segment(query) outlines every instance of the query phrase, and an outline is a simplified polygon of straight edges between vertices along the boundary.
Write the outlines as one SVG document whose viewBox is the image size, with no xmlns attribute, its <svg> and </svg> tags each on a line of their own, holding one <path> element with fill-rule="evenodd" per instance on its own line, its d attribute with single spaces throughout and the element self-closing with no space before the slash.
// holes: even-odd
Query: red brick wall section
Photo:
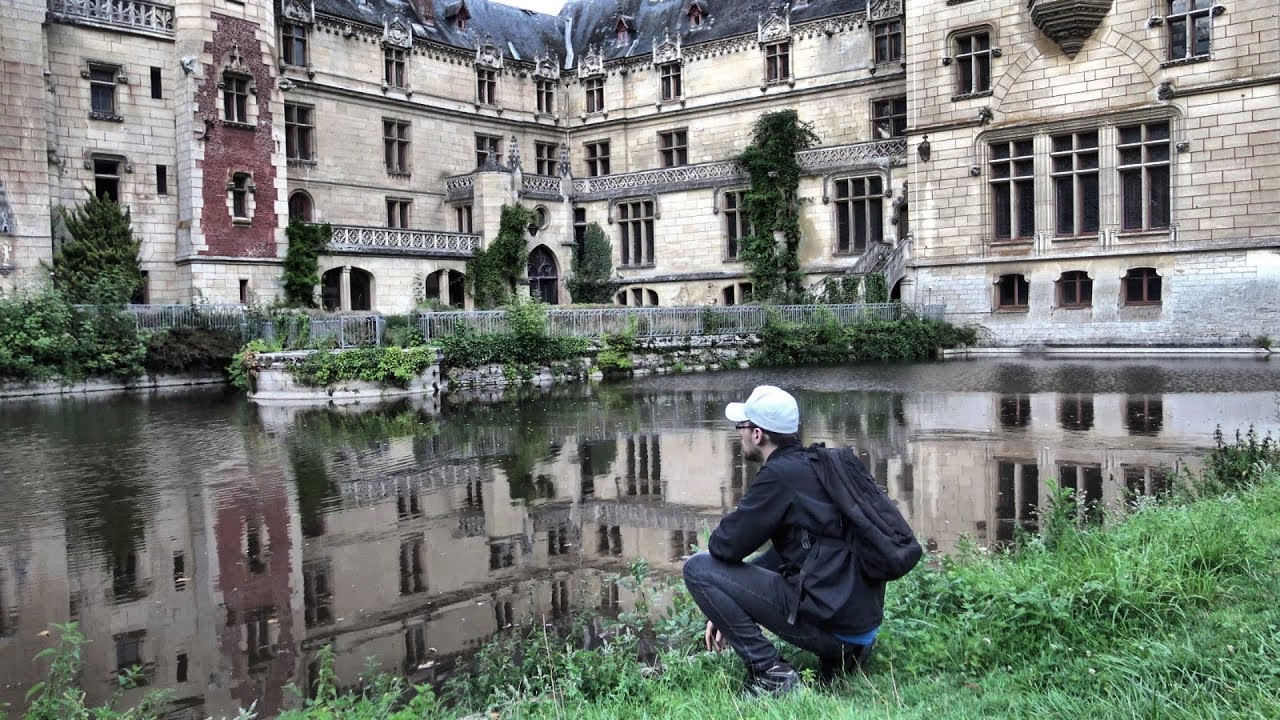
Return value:
<svg viewBox="0 0 1280 720">
<path fill-rule="evenodd" d="M 208 248 L 202 254 L 216 256 L 253 257 L 276 257 L 275 231 L 277 222 L 275 211 L 276 192 L 274 175 L 271 101 L 275 83 L 270 67 L 262 61 L 263 54 L 257 35 L 259 27 L 256 23 L 215 13 L 212 17 L 219 23 L 211 41 L 205 43 L 204 51 L 211 54 L 214 64 L 207 72 L 197 92 L 198 113 L 206 128 L 203 168 L 203 206 L 201 224 Z M 253 75 L 257 95 L 251 95 L 251 102 L 256 103 L 256 127 L 248 129 L 225 125 L 219 111 L 220 81 L 223 68 L 234 44 L 238 45 L 246 65 Z M 252 173 L 255 190 L 253 215 L 249 226 L 233 226 L 227 203 L 227 184 L 233 171 Z"/>
</svg>

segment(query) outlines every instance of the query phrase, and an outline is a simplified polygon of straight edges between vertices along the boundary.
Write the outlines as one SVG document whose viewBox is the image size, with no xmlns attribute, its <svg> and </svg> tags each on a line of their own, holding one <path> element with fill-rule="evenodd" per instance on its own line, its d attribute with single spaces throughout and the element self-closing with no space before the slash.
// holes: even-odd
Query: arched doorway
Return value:
<svg viewBox="0 0 1280 720">
<path fill-rule="evenodd" d="M 465 274 L 459 271 L 444 269 L 432 273 L 426 277 L 424 288 L 424 299 L 429 301 L 434 300 L 446 306 L 461 310 L 465 308 L 465 301 L 466 283 Z"/>
<path fill-rule="evenodd" d="M 326 311 L 351 311 L 372 312 L 374 283 L 372 273 L 357 267 L 336 267 L 325 272 L 321 279 L 321 304 Z M 343 283 L 347 283 L 347 302 L 345 307 L 343 301 Z"/>
<path fill-rule="evenodd" d="M 558 266 L 555 256 L 545 245 L 539 245 L 530 252 L 528 260 L 528 276 L 530 284 L 530 298 L 552 305 L 557 305 L 559 297 L 559 286 Z"/>
<path fill-rule="evenodd" d="M 313 203 L 311 198 L 306 192 L 300 191 L 296 191 L 289 196 L 288 209 L 290 221 L 311 222 L 313 218 Z"/>
<path fill-rule="evenodd" d="M 889 296 L 889 300 L 892 302 L 900 302 L 902 299 L 902 279 L 900 279 L 894 283 Z"/>
</svg>

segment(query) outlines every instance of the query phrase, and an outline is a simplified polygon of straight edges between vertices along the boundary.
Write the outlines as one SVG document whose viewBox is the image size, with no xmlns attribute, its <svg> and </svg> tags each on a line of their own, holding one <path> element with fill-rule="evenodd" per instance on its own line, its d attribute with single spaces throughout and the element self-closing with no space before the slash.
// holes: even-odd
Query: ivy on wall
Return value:
<svg viewBox="0 0 1280 720">
<path fill-rule="evenodd" d="M 286 228 L 288 247 L 283 264 L 283 282 L 286 306 L 316 308 L 317 304 L 316 288 L 320 283 L 318 257 L 332 238 L 332 228 L 327 224 L 321 225 L 292 220 Z"/>
<path fill-rule="evenodd" d="M 516 282 L 524 273 L 528 258 L 525 236 L 526 229 L 537 220 L 534 212 L 519 205 L 504 205 L 501 212 L 500 228 L 497 236 L 489 246 L 467 262 L 466 278 L 476 309 L 486 310 L 497 308 L 510 303 L 514 298 Z"/>
<path fill-rule="evenodd" d="M 785 304 L 802 301 L 804 295 L 803 278 L 799 265 L 798 249 L 801 239 L 798 190 L 801 170 L 796 153 L 817 145 L 819 139 L 810 123 L 800 121 L 796 110 L 789 109 L 762 115 L 753 126 L 753 140 L 738 159 L 748 172 L 752 187 L 745 195 L 744 206 L 753 231 L 744 241 L 741 257 L 748 269 L 754 300 Z M 775 238 L 775 234 L 781 234 L 781 244 Z"/>
</svg>

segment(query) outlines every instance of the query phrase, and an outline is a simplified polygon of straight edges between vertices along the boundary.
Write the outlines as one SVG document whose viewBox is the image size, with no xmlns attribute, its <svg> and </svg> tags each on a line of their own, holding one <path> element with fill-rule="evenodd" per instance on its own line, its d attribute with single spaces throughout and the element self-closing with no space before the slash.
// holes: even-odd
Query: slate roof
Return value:
<svg viewBox="0 0 1280 720">
<path fill-rule="evenodd" d="M 436 1 L 433 5 L 434 24 L 425 23 L 412 0 L 314 0 L 316 12 L 377 26 L 398 14 L 410 22 L 415 36 L 460 48 L 476 48 L 488 34 L 509 59 L 532 61 L 552 51 L 567 68 L 585 55 L 589 46 L 597 45 L 606 61 L 651 54 L 655 42 L 660 44 L 668 30 L 686 46 L 757 32 L 758 18 L 767 17 L 780 0 L 705 0 L 701 3 L 708 11 L 701 28 L 689 29 L 687 12 L 691 0 L 569 0 L 557 17 L 485 0 Z M 792 25 L 863 10 L 868 0 L 813 0 L 791 10 Z M 620 15 L 633 25 L 630 44 L 619 48 L 616 41 L 616 24 Z M 464 3 L 470 17 L 465 32 L 445 17 Z"/>
</svg>

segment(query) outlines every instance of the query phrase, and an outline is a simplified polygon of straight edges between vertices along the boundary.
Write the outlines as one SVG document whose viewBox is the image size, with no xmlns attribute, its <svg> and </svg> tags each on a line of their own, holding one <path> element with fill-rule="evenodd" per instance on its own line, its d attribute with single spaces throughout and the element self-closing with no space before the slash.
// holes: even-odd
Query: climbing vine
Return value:
<svg viewBox="0 0 1280 720">
<path fill-rule="evenodd" d="M 321 225 L 292 220 L 285 231 L 288 242 L 288 248 L 283 263 L 283 281 L 286 305 L 293 307 L 317 308 L 316 288 L 320 283 L 318 257 L 332 237 L 332 228 L 327 224 Z"/>
<path fill-rule="evenodd" d="M 526 228 L 537 219 L 534 212 L 519 205 L 504 205 L 501 212 L 500 229 L 494 241 L 467 263 L 466 279 L 477 309 L 493 309 L 510 303 L 514 296 L 515 284 L 524 272 L 528 257 L 525 236 Z"/>
<path fill-rule="evenodd" d="M 762 115 L 753 126 L 753 140 L 738 159 L 750 176 L 751 188 L 744 197 L 744 205 L 753 233 L 744 240 L 741 256 L 749 271 L 754 299 L 778 303 L 799 302 L 804 295 L 803 276 L 800 272 L 798 250 L 801 238 L 798 190 L 801 170 L 796 154 L 817 144 L 819 139 L 810 123 L 800 121 L 796 110 L 789 109 Z M 781 246 L 775 239 L 775 232 L 782 234 Z"/>
</svg>

